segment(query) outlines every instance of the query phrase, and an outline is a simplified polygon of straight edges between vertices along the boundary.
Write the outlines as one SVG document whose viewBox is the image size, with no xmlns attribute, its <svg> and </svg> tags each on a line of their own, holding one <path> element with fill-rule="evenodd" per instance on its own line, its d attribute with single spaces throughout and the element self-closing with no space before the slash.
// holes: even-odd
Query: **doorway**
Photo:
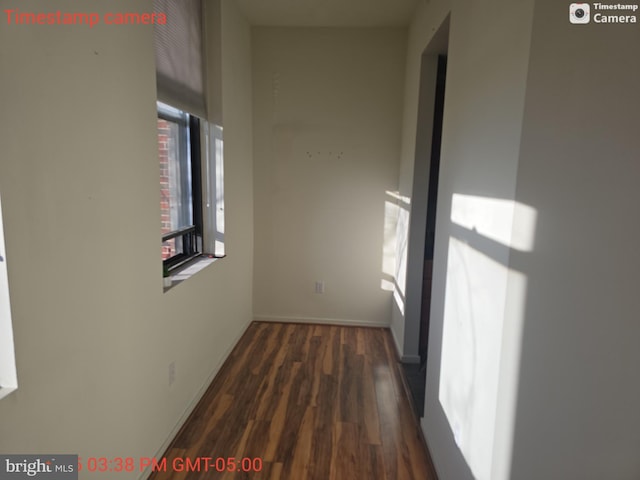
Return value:
<svg viewBox="0 0 640 480">
<path fill-rule="evenodd" d="M 420 371 L 425 371 L 427 358 L 431 296 L 432 277 L 434 253 L 438 184 L 440 165 L 441 142 L 443 121 L 447 58 L 447 55 L 439 55 L 437 61 L 437 71 L 432 139 L 430 160 L 428 190 L 426 226 L 425 235 L 422 293 L 419 345 Z"/>
<path fill-rule="evenodd" d="M 423 417 L 426 385 L 426 366 L 428 359 L 431 295 L 432 285 L 438 190 L 447 65 L 449 26 L 448 17 L 439 28 L 423 54 L 421 67 L 413 187 L 412 194 L 407 273 L 407 309 L 405 318 L 405 359 L 403 366 L 416 412 L 419 417 Z"/>
</svg>

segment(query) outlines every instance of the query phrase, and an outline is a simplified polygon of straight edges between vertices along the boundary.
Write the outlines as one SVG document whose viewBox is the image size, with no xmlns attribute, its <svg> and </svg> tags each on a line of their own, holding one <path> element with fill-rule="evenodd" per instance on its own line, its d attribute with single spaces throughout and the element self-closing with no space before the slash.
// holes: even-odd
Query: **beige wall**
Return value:
<svg viewBox="0 0 640 480">
<path fill-rule="evenodd" d="M 254 311 L 257 318 L 343 321 L 388 325 L 390 320 L 390 292 L 382 289 L 382 279 L 391 280 L 391 275 L 383 275 L 385 212 L 396 199 L 386 192 L 396 192 L 406 37 L 405 29 L 335 29 L 253 28 L 254 72 L 255 244 Z M 325 294 L 314 294 L 316 279 L 325 281 Z"/>
<path fill-rule="evenodd" d="M 640 226 L 636 220 L 640 196 L 637 181 L 640 176 L 640 141 L 637 130 L 640 123 L 640 30 L 636 24 L 571 26 L 566 19 L 566 6 L 550 0 L 536 1 L 517 193 L 518 201 L 534 206 L 538 213 L 533 251 L 513 259 L 511 263 L 528 277 L 512 478 L 527 480 L 535 478 L 595 480 L 605 478 L 624 480 L 640 479 L 640 411 L 640 382 L 636 371 L 640 361 L 640 334 L 638 285 Z"/>
<path fill-rule="evenodd" d="M 636 291 L 638 230 L 635 219 L 639 110 L 638 29 L 633 25 L 570 27 L 565 4 L 544 0 L 522 2 L 435 0 L 421 5 L 408 32 L 378 29 L 254 29 L 253 60 L 249 26 L 228 1 L 223 8 L 223 95 L 226 166 L 227 258 L 163 295 L 161 281 L 152 29 L 139 27 L 56 27 L 4 26 L 0 30 L 0 181 L 20 389 L 0 402 L 0 452 L 76 452 L 83 456 L 148 456 L 157 454 L 252 317 L 252 301 L 257 316 L 389 324 L 402 351 L 417 332 L 381 285 L 393 272 L 383 272 L 382 253 L 387 233 L 398 215 L 397 284 L 404 284 L 409 216 L 398 204 L 411 206 L 422 53 L 447 14 L 452 11 L 425 412 L 422 423 L 440 478 L 461 480 L 638 478 L 639 387 L 636 378 L 639 303 Z M 108 10 L 144 10 L 149 4 L 141 0 L 111 0 Z M 47 2 L 21 0 L 20 9 L 47 9 Z M 177 364 L 177 383 L 168 387 L 168 364 Z M 315 280 L 326 281 L 325 295 L 313 294 Z M 97 12 L 108 7 L 93 0 L 84 6 Z M 76 2 L 60 1 L 56 8 L 77 9 Z"/>
<path fill-rule="evenodd" d="M 155 120 L 155 78 L 152 27 L 82 26 L 3 26 L 0 30 L 0 132 L 1 140 L 0 175 L 19 382 L 20 389 L 0 402 L 0 451 L 7 453 L 32 452 L 76 452 L 82 456 L 146 456 L 155 455 L 251 319 L 253 234 L 250 33 L 248 26 L 229 1 L 224 7 L 223 42 L 228 257 L 163 295 L 160 256 L 159 190 Z M 141 0 L 83 1 L 82 10 L 107 11 L 144 11 L 150 4 Z M 50 10 L 49 1 L 19 1 L 20 10 Z M 176 361 L 177 378 L 173 386 L 168 386 L 168 364 Z M 79 3 L 69 0 L 56 3 L 56 8 L 77 11 Z M 121 474 L 121 478 L 136 478 L 138 474 Z"/>
</svg>

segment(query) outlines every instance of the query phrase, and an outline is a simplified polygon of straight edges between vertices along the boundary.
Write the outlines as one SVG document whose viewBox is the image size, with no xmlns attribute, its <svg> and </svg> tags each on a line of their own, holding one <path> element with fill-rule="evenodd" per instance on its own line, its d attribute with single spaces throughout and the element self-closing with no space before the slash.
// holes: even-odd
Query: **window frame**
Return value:
<svg viewBox="0 0 640 480">
<path fill-rule="evenodd" d="M 164 233 L 161 238 L 162 244 L 176 238 L 176 246 L 180 242 L 181 247 L 175 254 L 163 260 L 163 269 L 171 273 L 180 267 L 197 258 L 203 253 L 203 244 L 202 171 L 201 123 L 207 123 L 198 117 L 161 102 L 157 102 L 157 118 L 169 122 L 178 126 L 181 147 L 178 152 L 182 187 L 181 191 L 187 193 L 182 198 L 183 208 L 189 208 L 191 216 L 191 221 L 189 225 Z"/>
</svg>

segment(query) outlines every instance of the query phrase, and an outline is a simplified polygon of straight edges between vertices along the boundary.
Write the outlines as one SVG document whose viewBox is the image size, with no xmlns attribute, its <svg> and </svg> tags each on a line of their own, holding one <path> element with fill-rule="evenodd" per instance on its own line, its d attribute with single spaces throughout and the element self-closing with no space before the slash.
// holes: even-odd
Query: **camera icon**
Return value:
<svg viewBox="0 0 640 480">
<path fill-rule="evenodd" d="M 588 24 L 590 21 L 590 5 L 586 3 L 571 3 L 569 10 L 569 17 L 570 23 L 575 24 Z"/>
</svg>

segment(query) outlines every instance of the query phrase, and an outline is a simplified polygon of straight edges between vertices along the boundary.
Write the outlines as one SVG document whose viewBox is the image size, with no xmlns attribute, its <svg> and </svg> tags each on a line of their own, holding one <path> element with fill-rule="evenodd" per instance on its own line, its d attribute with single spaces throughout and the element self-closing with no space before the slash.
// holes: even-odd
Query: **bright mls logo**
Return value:
<svg viewBox="0 0 640 480">
<path fill-rule="evenodd" d="M 46 479 L 51 480 L 78 480 L 78 455 L 0 455 L 0 480 Z"/>
<path fill-rule="evenodd" d="M 590 21 L 590 5 L 586 3 L 571 3 L 569 10 L 569 19 L 572 24 L 588 24 Z"/>
</svg>

